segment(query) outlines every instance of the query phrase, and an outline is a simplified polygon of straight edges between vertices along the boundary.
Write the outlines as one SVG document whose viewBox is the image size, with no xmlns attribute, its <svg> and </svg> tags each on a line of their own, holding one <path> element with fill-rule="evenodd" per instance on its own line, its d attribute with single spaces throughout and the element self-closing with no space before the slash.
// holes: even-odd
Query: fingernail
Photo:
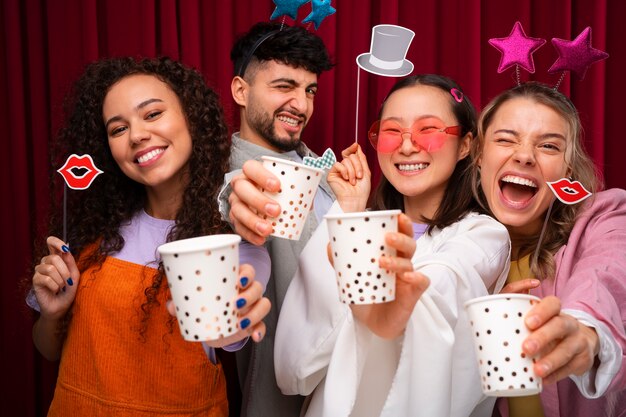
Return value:
<svg viewBox="0 0 626 417">
<path fill-rule="evenodd" d="M 251 323 L 251 321 L 247 318 L 243 318 L 245 319 L 241 320 L 240 325 L 241 329 L 246 329 Z"/>
<path fill-rule="evenodd" d="M 550 365 L 544 363 L 540 363 L 542 364 L 539 364 L 539 367 L 542 372 L 542 375 L 547 375 L 550 371 L 551 368 Z"/>
<path fill-rule="evenodd" d="M 61 250 L 65 253 L 69 253 L 70 251 L 69 247 L 66 245 L 62 245 Z"/>
<path fill-rule="evenodd" d="M 243 298 L 241 298 L 237 300 L 236 303 L 237 308 L 241 309 L 243 307 L 246 305 L 246 300 Z"/>
<path fill-rule="evenodd" d="M 66 292 L 66 287 L 65 285 L 62 289 L 63 292 Z"/>
<path fill-rule="evenodd" d="M 263 338 L 263 334 L 259 331 L 256 333 L 257 337 L 257 342 L 260 342 Z"/>
<path fill-rule="evenodd" d="M 269 178 L 266 182 L 266 188 L 270 189 L 274 189 L 279 187 L 279 181 L 275 180 L 276 179 Z"/>
<path fill-rule="evenodd" d="M 248 283 L 249 282 L 249 278 L 245 277 L 243 277 L 240 279 L 240 283 L 241 287 L 245 287 Z"/>
<path fill-rule="evenodd" d="M 526 317 L 525 322 L 528 328 L 529 327 L 531 329 L 535 329 L 538 325 L 539 327 L 540 322 L 539 318 L 535 315 L 530 316 Z"/>
<path fill-rule="evenodd" d="M 259 233 L 264 234 L 269 234 L 271 231 L 271 226 L 264 222 L 259 222 L 256 224 L 256 228 Z"/>
<path fill-rule="evenodd" d="M 66 280 L 68 285 L 71 286 L 73 286 L 73 281 L 71 277 Z"/>
<path fill-rule="evenodd" d="M 264 208 L 267 215 L 273 216 L 274 217 L 280 214 L 280 208 L 278 204 L 274 203 L 267 203 Z"/>
<path fill-rule="evenodd" d="M 528 340 L 524 342 L 523 347 L 527 354 L 531 355 L 535 353 L 538 349 L 538 343 L 533 340 Z"/>
</svg>

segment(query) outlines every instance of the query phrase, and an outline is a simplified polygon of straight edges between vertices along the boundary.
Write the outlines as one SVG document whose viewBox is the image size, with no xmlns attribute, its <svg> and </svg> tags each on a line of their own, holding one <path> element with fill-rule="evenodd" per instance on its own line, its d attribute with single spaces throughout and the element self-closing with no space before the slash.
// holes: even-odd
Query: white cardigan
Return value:
<svg viewBox="0 0 626 417">
<path fill-rule="evenodd" d="M 325 221 L 320 225 L 301 254 L 298 270 L 289 288 L 281 310 L 275 341 L 275 367 L 278 385 L 285 394 L 311 395 L 303 416 L 347 417 L 382 416 L 491 416 L 495 398 L 487 398 L 482 393 L 470 327 L 463 305 L 466 300 L 499 291 L 505 282 L 509 270 L 510 246 L 508 234 L 504 226 L 488 216 L 471 213 L 458 223 L 419 238 L 413 260 L 414 268 L 430 278 L 431 285 L 416 305 L 403 336 L 391 341 L 380 339 L 360 323 L 355 321 L 348 306 L 339 302 L 334 271 L 327 259 L 326 248 L 328 237 Z M 331 212 L 339 207 L 335 204 Z"/>
</svg>

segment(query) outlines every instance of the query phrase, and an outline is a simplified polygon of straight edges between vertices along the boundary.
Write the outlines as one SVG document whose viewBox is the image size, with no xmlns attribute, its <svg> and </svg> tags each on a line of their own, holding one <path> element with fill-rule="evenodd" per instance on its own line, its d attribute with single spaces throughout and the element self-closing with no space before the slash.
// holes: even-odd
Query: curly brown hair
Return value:
<svg viewBox="0 0 626 417">
<path fill-rule="evenodd" d="M 153 75 L 168 85 L 179 98 L 192 140 L 192 153 L 188 162 L 189 182 L 184 190 L 182 204 L 175 217 L 175 225 L 167 236 L 167 241 L 225 232 L 230 230 L 220 215 L 216 198 L 223 181 L 224 173 L 229 169 L 230 141 L 219 97 L 206 83 L 199 72 L 169 58 L 138 59 L 125 57 L 100 60 L 89 65 L 75 84 L 65 103 L 66 122 L 57 136 L 52 158 L 53 167 L 60 167 L 70 154 L 89 154 L 97 167 L 104 171 L 86 191 L 67 191 L 67 216 L 70 226 L 67 231 L 67 241 L 82 270 L 95 265 L 100 266 L 108 254 L 119 251 L 125 245 L 119 229 L 122 224 L 129 221 L 145 205 L 146 193 L 144 186 L 128 178 L 117 165 L 111 153 L 102 114 L 103 102 L 111 87 L 125 77 L 138 74 Z M 50 233 L 61 237 L 62 206 L 58 198 L 64 182 L 59 175 L 52 175 L 53 202 L 57 203 L 51 220 Z M 149 287 L 145 289 L 146 300 L 142 307 L 145 324 L 151 309 L 158 304 L 157 294 L 165 288 L 161 268 Z M 96 251 L 83 251 L 89 246 L 98 242 Z M 64 322 L 64 329 L 71 318 L 69 313 Z"/>
</svg>

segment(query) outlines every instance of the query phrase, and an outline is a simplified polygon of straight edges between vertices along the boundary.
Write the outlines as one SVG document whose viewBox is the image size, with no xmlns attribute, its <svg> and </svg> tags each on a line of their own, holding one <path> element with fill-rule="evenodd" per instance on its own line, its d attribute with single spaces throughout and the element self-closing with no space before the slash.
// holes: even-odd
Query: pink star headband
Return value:
<svg viewBox="0 0 626 417">
<path fill-rule="evenodd" d="M 560 85 L 566 71 L 574 72 L 581 81 L 584 77 L 587 70 L 593 63 L 606 59 L 609 55 L 605 52 L 591 47 L 591 40 L 592 30 L 588 26 L 572 41 L 554 38 L 551 41 L 559 56 L 547 73 L 558 73 L 562 70 L 563 74 L 557 83 L 555 89 Z M 488 40 L 490 44 L 500 51 L 501 57 L 498 74 L 515 65 L 517 84 L 520 85 L 519 72 L 519 66 L 531 73 L 535 73 L 535 68 L 532 54 L 546 43 L 546 39 L 528 37 L 523 30 L 521 23 L 516 21 L 508 37 L 502 38 L 492 38 Z"/>
</svg>

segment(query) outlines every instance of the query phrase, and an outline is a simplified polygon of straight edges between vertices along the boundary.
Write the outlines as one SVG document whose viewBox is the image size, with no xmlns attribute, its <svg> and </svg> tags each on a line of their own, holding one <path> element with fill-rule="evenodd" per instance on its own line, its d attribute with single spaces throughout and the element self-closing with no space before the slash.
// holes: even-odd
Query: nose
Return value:
<svg viewBox="0 0 626 417">
<path fill-rule="evenodd" d="M 142 123 L 137 123 L 129 127 L 130 133 L 129 131 L 129 135 L 130 141 L 134 144 L 138 144 L 145 140 L 147 140 L 151 137 L 149 132 Z"/>
<path fill-rule="evenodd" d="M 536 161 L 535 158 L 533 144 L 520 144 L 520 146 L 516 148 L 515 152 L 513 157 L 515 161 L 523 165 L 530 166 L 534 166 Z"/>
<path fill-rule="evenodd" d="M 300 88 L 295 88 L 293 94 L 289 103 L 292 109 L 298 113 L 303 114 L 307 114 L 309 104 L 309 100 L 305 90 Z"/>
<path fill-rule="evenodd" d="M 400 145 L 400 152 L 408 155 L 412 153 L 420 152 L 422 149 L 420 146 L 413 142 L 412 137 L 412 132 L 402 132 L 401 135 L 402 141 Z"/>
</svg>

